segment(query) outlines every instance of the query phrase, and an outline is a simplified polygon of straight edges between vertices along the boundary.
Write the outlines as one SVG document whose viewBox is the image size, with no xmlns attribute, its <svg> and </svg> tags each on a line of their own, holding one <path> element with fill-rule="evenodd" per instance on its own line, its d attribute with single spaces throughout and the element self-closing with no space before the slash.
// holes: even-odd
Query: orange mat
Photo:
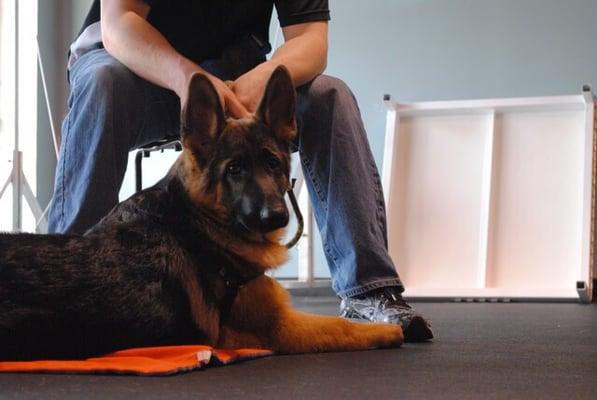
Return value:
<svg viewBox="0 0 597 400">
<path fill-rule="evenodd" d="M 256 349 L 236 349 L 232 350 L 216 349 L 209 346 L 197 345 L 187 345 L 183 346 L 174 346 L 139 348 L 118 351 L 104 356 L 80 360 L 64 360 L 14 361 L 0 362 L 0 372 L 41 372 L 87 374 L 124 374 L 148 376 L 170 375 L 195 370 L 207 365 L 224 365 L 243 360 L 267 356 L 272 354 L 270 350 Z"/>
</svg>

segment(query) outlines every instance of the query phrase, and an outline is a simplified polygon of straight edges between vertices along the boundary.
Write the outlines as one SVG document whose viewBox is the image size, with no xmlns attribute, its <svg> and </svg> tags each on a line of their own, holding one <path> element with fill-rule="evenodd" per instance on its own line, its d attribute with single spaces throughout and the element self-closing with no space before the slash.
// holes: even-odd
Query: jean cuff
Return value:
<svg viewBox="0 0 597 400">
<path fill-rule="evenodd" d="M 339 297 L 344 298 L 356 296 L 363 294 L 375 289 L 386 287 L 397 287 L 400 293 L 404 292 L 404 287 L 402 283 L 399 278 L 388 278 L 384 279 L 377 280 L 361 285 L 355 287 L 340 291 L 334 289 Z"/>
</svg>

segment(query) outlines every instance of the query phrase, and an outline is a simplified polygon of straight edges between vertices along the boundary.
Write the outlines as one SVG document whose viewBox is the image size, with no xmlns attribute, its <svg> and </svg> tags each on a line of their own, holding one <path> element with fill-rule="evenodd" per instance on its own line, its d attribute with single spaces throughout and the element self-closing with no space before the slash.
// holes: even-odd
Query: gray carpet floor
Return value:
<svg viewBox="0 0 597 400">
<path fill-rule="evenodd" d="M 597 399 L 597 305 L 564 304 L 486 303 L 415 303 L 417 310 L 432 321 L 436 338 L 432 343 L 403 345 L 400 349 L 290 356 L 275 356 L 168 377 L 152 378 L 123 376 L 63 375 L 41 374 L 0 374 L 0 399 L 177 399 L 417 399 Z M 334 298 L 308 297 L 295 299 L 295 304 L 302 309 L 325 314 L 336 314 L 338 301 Z"/>
</svg>

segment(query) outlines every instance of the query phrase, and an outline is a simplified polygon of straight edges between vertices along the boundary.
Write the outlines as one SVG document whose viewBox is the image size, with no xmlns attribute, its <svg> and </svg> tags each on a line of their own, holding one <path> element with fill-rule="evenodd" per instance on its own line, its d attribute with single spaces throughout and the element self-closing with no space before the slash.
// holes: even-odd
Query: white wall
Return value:
<svg viewBox="0 0 597 400">
<path fill-rule="evenodd" d="M 579 94 L 583 83 L 597 83 L 597 0 L 417 0 L 329 0 L 333 18 L 330 27 L 330 47 L 328 73 L 343 78 L 353 89 L 358 99 L 377 161 L 381 166 L 385 117 L 385 110 L 381 101 L 384 93 L 391 93 L 397 100 L 410 101 L 491 98 L 498 97 Z"/>
</svg>

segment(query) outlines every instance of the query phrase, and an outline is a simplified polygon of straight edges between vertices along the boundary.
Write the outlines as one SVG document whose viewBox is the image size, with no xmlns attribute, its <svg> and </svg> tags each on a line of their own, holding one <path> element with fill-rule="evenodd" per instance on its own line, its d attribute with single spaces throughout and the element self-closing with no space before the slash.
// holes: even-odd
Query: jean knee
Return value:
<svg viewBox="0 0 597 400">
<path fill-rule="evenodd" d="M 312 81 L 308 85 L 307 95 L 310 101 L 315 107 L 319 107 L 323 104 L 325 105 L 336 104 L 339 102 L 354 101 L 354 95 L 346 83 L 342 80 L 338 78 L 326 75 L 319 75 Z"/>
<path fill-rule="evenodd" d="M 73 81 L 73 91 L 88 94 L 86 95 L 91 96 L 94 102 L 118 101 L 125 102 L 125 99 L 134 93 L 134 83 L 137 78 L 128 68 L 118 62 L 101 62 L 97 64 L 91 65 L 77 75 Z"/>
<path fill-rule="evenodd" d="M 342 125 L 355 126 L 361 126 L 360 112 L 356 99 L 348 85 L 342 80 L 328 75 L 320 75 L 307 84 L 297 89 L 298 98 L 297 117 L 299 124 L 299 134 L 308 141 L 307 136 L 314 136 L 313 140 L 322 145 L 330 146 L 334 136 L 338 134 L 345 136 L 358 135 L 362 134 L 362 129 L 344 129 L 340 130 L 332 128 L 340 121 Z"/>
<path fill-rule="evenodd" d="M 125 66 L 113 59 L 108 60 L 99 60 L 95 63 L 89 63 L 77 69 L 71 80 L 71 95 L 69 117 L 73 119 L 70 124 L 73 136 L 88 135 L 92 131 L 98 143 L 116 143 L 128 151 L 137 136 L 142 115 L 140 101 L 140 91 L 139 78 Z"/>
</svg>

